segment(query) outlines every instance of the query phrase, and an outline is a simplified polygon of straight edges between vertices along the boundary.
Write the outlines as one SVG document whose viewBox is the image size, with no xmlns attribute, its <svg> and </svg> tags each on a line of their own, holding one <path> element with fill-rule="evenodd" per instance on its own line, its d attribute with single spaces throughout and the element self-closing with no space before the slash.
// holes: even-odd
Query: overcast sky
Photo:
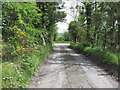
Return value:
<svg viewBox="0 0 120 90">
<path fill-rule="evenodd" d="M 59 22 L 57 23 L 58 29 L 58 33 L 65 33 L 63 32 L 67 31 L 69 23 L 75 19 L 72 17 L 76 17 L 74 16 L 79 14 L 78 13 L 75 8 L 77 4 L 78 5 L 81 5 L 81 2 L 78 3 L 77 0 L 66 0 L 62 1 L 65 2 L 63 10 L 62 8 L 61 11 L 65 11 L 67 15 L 65 19 L 67 20 L 64 22 Z M 70 7 L 73 7 L 74 9 L 70 9 Z M 72 11 L 74 10 L 74 14 Z"/>
</svg>

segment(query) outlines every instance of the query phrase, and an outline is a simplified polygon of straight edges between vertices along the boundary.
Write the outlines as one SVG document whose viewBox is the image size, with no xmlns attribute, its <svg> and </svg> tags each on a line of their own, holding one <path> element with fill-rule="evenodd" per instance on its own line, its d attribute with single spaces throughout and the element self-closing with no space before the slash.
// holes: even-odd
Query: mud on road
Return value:
<svg viewBox="0 0 120 90">
<path fill-rule="evenodd" d="M 115 80 L 109 75 L 101 68 L 94 64 L 88 59 L 84 56 L 80 54 L 75 53 L 72 49 L 68 48 L 69 44 L 55 44 L 56 48 L 55 46 L 54 50 L 46 62 L 47 63 L 44 63 L 36 73 L 34 77 L 31 80 L 31 82 L 28 88 L 118 88 L 118 82 Z"/>
</svg>

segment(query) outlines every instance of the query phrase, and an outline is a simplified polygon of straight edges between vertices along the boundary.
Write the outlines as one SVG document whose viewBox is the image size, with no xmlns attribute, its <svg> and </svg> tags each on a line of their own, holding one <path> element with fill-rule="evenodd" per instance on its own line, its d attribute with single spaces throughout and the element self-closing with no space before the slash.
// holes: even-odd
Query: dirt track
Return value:
<svg viewBox="0 0 120 90">
<path fill-rule="evenodd" d="M 45 62 L 36 73 L 36 75 L 32 78 L 31 83 L 28 87 L 29 88 L 118 88 L 118 82 L 116 81 L 101 68 L 92 63 L 91 61 L 84 56 L 80 54 L 76 54 L 72 49 L 68 48 L 69 44 L 55 44 L 56 47 L 55 47 L 53 52 L 50 56 L 48 60 L 46 60 L 46 64 Z"/>
</svg>

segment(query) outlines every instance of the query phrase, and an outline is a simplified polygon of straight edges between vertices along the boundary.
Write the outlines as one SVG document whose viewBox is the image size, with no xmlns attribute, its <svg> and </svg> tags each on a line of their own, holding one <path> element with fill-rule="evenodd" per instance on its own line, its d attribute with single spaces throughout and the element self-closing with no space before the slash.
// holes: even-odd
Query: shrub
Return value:
<svg viewBox="0 0 120 90">
<path fill-rule="evenodd" d="M 90 53 L 93 57 L 101 59 L 103 59 L 105 54 L 104 50 L 100 47 L 95 47 L 91 49 Z"/>
<path fill-rule="evenodd" d="M 84 46 L 83 46 L 79 44 L 75 44 L 74 48 L 78 50 L 79 52 L 83 52 L 84 50 Z"/>
<path fill-rule="evenodd" d="M 85 53 L 89 53 L 90 54 L 92 48 L 90 47 L 85 47 L 84 50 Z"/>
<path fill-rule="evenodd" d="M 103 58 L 103 61 L 109 64 L 119 65 L 118 64 L 118 58 L 117 54 L 112 53 L 108 52 L 107 51 L 105 58 L 104 60 Z"/>
</svg>

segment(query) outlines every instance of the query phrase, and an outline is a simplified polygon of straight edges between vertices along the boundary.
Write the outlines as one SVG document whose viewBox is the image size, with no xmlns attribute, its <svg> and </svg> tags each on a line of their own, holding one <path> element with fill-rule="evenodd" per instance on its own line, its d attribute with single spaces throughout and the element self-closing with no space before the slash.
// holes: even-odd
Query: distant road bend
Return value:
<svg viewBox="0 0 120 90">
<path fill-rule="evenodd" d="M 118 88 L 118 82 L 115 80 L 109 75 L 101 68 L 94 64 L 84 56 L 80 54 L 75 53 L 72 49 L 68 48 L 69 44 L 55 44 L 56 48 L 55 46 L 54 50 L 50 56 L 48 60 L 45 61 L 45 62 L 36 73 L 36 74 L 32 79 L 30 85 L 29 84 L 28 88 Z"/>
</svg>

